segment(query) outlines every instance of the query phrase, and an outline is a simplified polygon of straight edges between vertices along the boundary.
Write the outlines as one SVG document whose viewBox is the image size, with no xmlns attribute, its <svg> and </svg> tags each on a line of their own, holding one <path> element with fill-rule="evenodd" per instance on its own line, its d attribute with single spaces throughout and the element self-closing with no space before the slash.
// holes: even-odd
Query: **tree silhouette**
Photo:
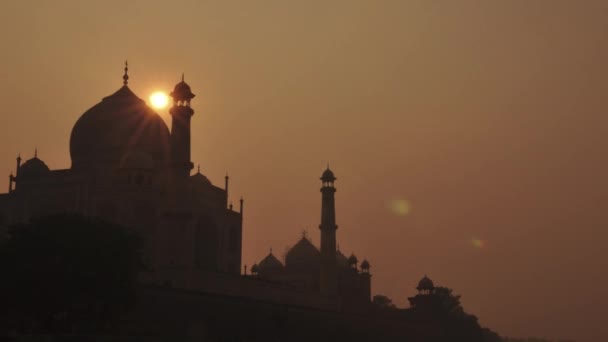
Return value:
<svg viewBox="0 0 608 342">
<path fill-rule="evenodd" d="M 573 340 L 565 339 L 555 340 L 543 338 L 534 337 L 522 338 L 515 338 L 507 337 L 502 340 L 504 342 L 557 342 L 576 342 Z"/>
<path fill-rule="evenodd" d="M 374 295 L 372 300 L 372 304 L 376 307 L 382 309 L 394 309 L 397 307 L 396 306 L 388 296 L 382 295 L 378 294 L 380 295 Z"/>
<path fill-rule="evenodd" d="M 466 315 L 460 301 L 461 296 L 454 294 L 452 289 L 445 287 L 436 287 L 434 291 L 435 295 L 439 297 L 439 300 L 441 304 L 440 308 L 444 313 L 457 316 L 461 316 Z"/>
<path fill-rule="evenodd" d="M 35 219 L 28 224 L 22 224 L 9 227 L 7 238 L 0 242 L 0 268 L 3 272 L 3 280 L 0 284 L 1 299 L 0 312 L 0 326 L 5 329 L 28 333 L 89 332 L 103 330 L 118 314 L 134 303 L 134 287 L 137 275 L 144 267 L 139 253 L 143 242 L 132 232 L 118 225 L 74 215 L 54 215 Z"/>
<path fill-rule="evenodd" d="M 483 342 L 503 342 L 503 340 L 497 333 L 493 331 L 488 328 L 482 328 L 482 330 Z"/>
<path fill-rule="evenodd" d="M 476 317 L 465 312 L 460 301 L 460 296 L 455 294 L 452 289 L 445 287 L 435 287 L 433 293 L 428 295 L 419 295 L 421 299 L 427 299 L 429 300 L 419 301 L 412 312 L 417 315 L 421 321 L 435 321 L 435 326 L 432 330 L 431 334 L 436 334 L 436 337 L 427 336 L 429 341 L 438 342 L 458 341 L 477 342 L 483 342 L 484 338 L 481 326 L 480 326 Z"/>
</svg>

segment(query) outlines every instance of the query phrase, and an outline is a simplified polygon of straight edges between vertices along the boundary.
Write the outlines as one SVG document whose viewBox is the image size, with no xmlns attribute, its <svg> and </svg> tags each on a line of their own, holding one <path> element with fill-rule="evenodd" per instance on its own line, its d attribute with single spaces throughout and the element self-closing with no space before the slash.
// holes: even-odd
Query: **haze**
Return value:
<svg viewBox="0 0 608 342">
<path fill-rule="evenodd" d="M 608 209 L 608 64 L 608 3 L 604 1 L 362 1 L 149 1 L 5 1 L 0 4 L 0 24 L 2 79 L 0 86 L 0 175 L 14 172 L 16 154 L 30 159 L 37 146 L 39 156 L 53 169 L 70 167 L 68 144 L 72 125 L 83 112 L 120 87 L 124 59 L 130 60 L 130 87 L 144 100 L 155 90 L 170 90 L 184 73 L 195 94 L 192 159 L 215 184 L 222 185 L 226 171 L 231 175 L 231 200 L 245 197 L 244 248 L 243 263 L 249 265 L 266 255 L 270 247 L 279 252 L 296 242 L 304 228 L 318 245 L 320 212 L 319 176 L 328 162 L 337 175 L 338 242 L 342 251 L 370 259 L 375 294 L 386 294 L 403 307 L 423 274 L 461 294 L 465 310 L 479 316 L 481 324 L 507 336 L 539 336 L 594 341 L 607 340 L 606 309 L 608 305 Z M 395 210 L 395 201 L 402 206 L 409 204 L 410 212 Z"/>
</svg>

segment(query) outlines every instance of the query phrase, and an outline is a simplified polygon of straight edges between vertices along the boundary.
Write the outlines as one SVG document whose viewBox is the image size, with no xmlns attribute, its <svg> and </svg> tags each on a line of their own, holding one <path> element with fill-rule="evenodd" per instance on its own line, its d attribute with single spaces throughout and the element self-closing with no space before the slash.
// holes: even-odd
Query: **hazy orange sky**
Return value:
<svg viewBox="0 0 608 342">
<path fill-rule="evenodd" d="M 342 251 L 370 259 L 373 276 L 373 292 L 387 295 L 403 307 L 423 274 L 461 294 L 465 309 L 479 317 L 481 323 L 504 335 L 575 338 L 585 342 L 608 340 L 608 151 L 608 2 L 556 0 L 398 1 L 345 0 L 339 1 L 22 1 L 0 2 L 1 69 L 0 96 L 0 175 L 14 171 L 16 154 L 31 158 L 36 146 L 40 156 L 53 169 L 70 167 L 68 141 L 74 121 L 86 110 L 120 87 L 124 59 L 130 60 L 130 88 L 145 100 L 153 90 L 171 90 L 183 71 L 195 94 L 192 159 L 213 182 L 221 186 L 226 172 L 231 176 L 231 198 L 236 202 L 241 194 L 245 197 L 244 246 L 243 263 L 249 265 L 265 256 L 271 246 L 281 254 L 306 228 L 316 245 L 319 241 L 320 198 L 318 178 L 328 161 L 337 176 L 338 241 Z M 405 216 L 390 209 L 393 200 L 405 200 L 412 208 Z"/>
</svg>

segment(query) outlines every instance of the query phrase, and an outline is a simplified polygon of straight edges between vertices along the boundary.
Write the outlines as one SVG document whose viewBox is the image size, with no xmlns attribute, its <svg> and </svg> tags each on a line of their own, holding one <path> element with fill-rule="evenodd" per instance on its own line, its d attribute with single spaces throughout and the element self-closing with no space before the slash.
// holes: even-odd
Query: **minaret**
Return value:
<svg viewBox="0 0 608 342">
<path fill-rule="evenodd" d="M 19 171 L 21 164 L 22 159 L 19 154 L 16 159 L 16 169 L 14 177 L 12 174 L 9 177 L 9 193 L 10 193 L 17 188 L 17 180 L 19 175 Z"/>
<path fill-rule="evenodd" d="M 319 227 L 321 231 L 321 248 L 320 289 L 322 294 L 331 297 L 337 295 L 336 249 L 336 232 L 337 228 L 335 214 L 335 204 L 334 195 L 336 191 L 333 183 L 336 179 L 333 173 L 328 167 L 320 178 L 322 182 L 322 186 L 320 190 L 322 195 L 321 223 Z"/>
<path fill-rule="evenodd" d="M 12 193 L 12 187 L 14 179 L 14 177 L 12 173 L 9 176 L 9 181 L 8 192 L 9 194 Z"/>
<path fill-rule="evenodd" d="M 226 172 L 225 181 L 225 190 L 226 200 L 226 204 L 228 204 L 229 200 L 228 192 L 229 182 L 229 177 L 227 173 Z"/>
<path fill-rule="evenodd" d="M 18 176 L 19 175 L 19 171 L 21 164 L 22 159 L 19 154 L 16 159 L 17 164 L 15 165 L 17 165 L 16 170 L 16 174 L 14 175 Z"/>
<path fill-rule="evenodd" d="M 184 76 L 182 73 L 182 81 L 175 86 L 174 91 L 170 94 L 173 99 L 173 105 L 170 111 L 172 118 L 171 143 L 172 163 L 173 163 L 174 175 L 177 181 L 188 179 L 190 172 L 194 166 L 190 159 L 191 157 L 191 131 L 190 124 L 191 118 L 194 112 L 190 106 L 191 99 L 196 96 L 191 91 L 190 87 L 184 80 Z"/>
</svg>

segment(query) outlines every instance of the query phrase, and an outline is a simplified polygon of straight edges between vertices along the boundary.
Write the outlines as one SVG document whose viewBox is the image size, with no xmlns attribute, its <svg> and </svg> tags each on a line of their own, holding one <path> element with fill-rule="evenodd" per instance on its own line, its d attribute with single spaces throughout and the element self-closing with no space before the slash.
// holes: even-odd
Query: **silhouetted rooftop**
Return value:
<svg viewBox="0 0 608 342">
<path fill-rule="evenodd" d="M 34 177 L 43 175 L 49 172 L 50 170 L 46 164 L 36 156 L 24 162 L 19 169 L 19 177 L 22 178 Z"/>
<path fill-rule="evenodd" d="M 259 264 L 259 272 L 273 272 L 282 271 L 284 267 L 282 263 L 270 252 Z"/>
<path fill-rule="evenodd" d="M 285 260 L 286 262 L 286 267 L 318 267 L 320 259 L 320 251 L 310 242 L 306 236 L 304 236 L 287 252 Z"/>
<path fill-rule="evenodd" d="M 420 281 L 416 289 L 419 290 L 433 290 L 434 288 L 434 284 L 432 280 L 425 275 Z"/>
</svg>

